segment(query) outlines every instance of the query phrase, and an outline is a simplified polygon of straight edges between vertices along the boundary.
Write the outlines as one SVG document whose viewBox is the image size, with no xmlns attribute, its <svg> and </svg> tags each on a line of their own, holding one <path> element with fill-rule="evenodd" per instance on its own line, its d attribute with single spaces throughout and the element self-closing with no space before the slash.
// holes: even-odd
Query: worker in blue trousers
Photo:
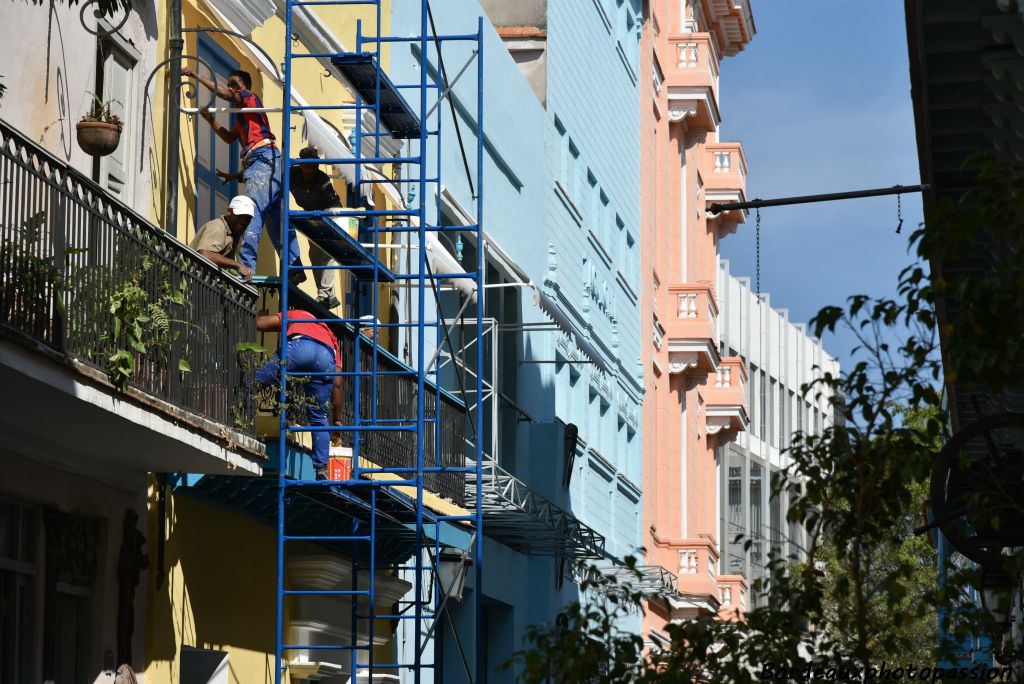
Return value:
<svg viewBox="0 0 1024 684">
<path fill-rule="evenodd" d="M 316 322 L 314 316 L 304 310 L 288 309 L 287 348 L 287 369 L 291 374 L 314 373 L 329 373 L 342 370 L 340 346 L 335 335 L 324 323 Z M 341 408 L 343 399 L 342 378 L 337 376 L 310 375 L 304 390 L 308 401 L 307 414 L 309 426 L 327 426 L 327 403 L 333 404 L 333 425 L 340 425 L 342 420 Z M 327 474 L 331 437 L 327 431 L 313 431 L 312 435 L 313 447 L 313 464 L 317 480 L 327 480 Z M 274 357 L 258 368 L 255 375 L 257 382 L 263 384 L 279 383 L 282 364 L 279 353 L 275 353 Z M 282 325 L 282 313 L 270 314 L 265 310 L 258 312 L 256 324 L 258 332 L 280 332 Z M 334 442 L 340 445 L 340 433 L 334 433 Z"/>
</svg>

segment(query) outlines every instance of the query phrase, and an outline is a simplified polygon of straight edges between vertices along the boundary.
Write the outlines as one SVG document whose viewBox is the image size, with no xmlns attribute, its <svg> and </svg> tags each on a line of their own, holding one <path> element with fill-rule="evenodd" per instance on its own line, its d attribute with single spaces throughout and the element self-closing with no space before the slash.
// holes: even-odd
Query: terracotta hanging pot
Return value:
<svg viewBox="0 0 1024 684">
<path fill-rule="evenodd" d="M 100 122 L 91 122 L 81 121 L 76 126 L 78 145 L 88 154 L 95 156 L 106 156 L 114 152 L 118 146 L 122 128 L 120 124 Z"/>
</svg>

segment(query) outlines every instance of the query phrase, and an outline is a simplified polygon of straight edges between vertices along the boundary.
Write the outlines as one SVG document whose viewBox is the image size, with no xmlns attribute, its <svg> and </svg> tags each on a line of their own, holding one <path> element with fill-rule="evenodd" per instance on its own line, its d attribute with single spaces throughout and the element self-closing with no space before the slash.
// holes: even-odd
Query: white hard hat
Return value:
<svg viewBox="0 0 1024 684">
<path fill-rule="evenodd" d="M 240 195 L 234 197 L 229 204 L 229 207 L 235 215 L 246 215 L 254 218 L 256 211 L 256 207 L 254 201 L 246 195 Z"/>
</svg>

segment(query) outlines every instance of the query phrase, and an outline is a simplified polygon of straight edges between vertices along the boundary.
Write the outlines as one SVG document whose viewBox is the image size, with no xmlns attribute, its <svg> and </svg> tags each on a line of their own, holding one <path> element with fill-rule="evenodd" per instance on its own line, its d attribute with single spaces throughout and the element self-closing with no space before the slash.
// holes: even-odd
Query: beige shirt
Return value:
<svg viewBox="0 0 1024 684">
<path fill-rule="evenodd" d="M 208 251 L 217 253 L 228 258 L 234 258 L 235 241 L 226 222 L 222 216 L 205 223 L 196 234 L 189 245 L 197 251 Z"/>
</svg>

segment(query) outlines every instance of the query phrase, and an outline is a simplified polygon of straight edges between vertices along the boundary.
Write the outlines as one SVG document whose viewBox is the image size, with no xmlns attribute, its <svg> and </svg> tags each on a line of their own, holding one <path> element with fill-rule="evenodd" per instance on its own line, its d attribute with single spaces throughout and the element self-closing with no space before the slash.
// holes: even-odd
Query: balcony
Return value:
<svg viewBox="0 0 1024 684">
<path fill-rule="evenodd" d="M 672 545 L 678 549 L 679 557 L 678 582 L 678 589 L 681 594 L 694 596 L 709 597 L 717 597 L 719 593 L 716 582 L 716 572 L 719 556 L 717 549 L 713 541 L 705 538 L 695 538 L 682 540 Z"/>
<path fill-rule="evenodd" d="M 720 600 L 719 617 L 724 620 L 740 621 L 748 608 L 748 596 L 749 592 L 746 580 L 741 575 L 724 575 L 718 578 L 718 587 Z"/>
<path fill-rule="evenodd" d="M 706 536 L 682 539 L 661 538 L 655 533 L 653 551 L 656 557 L 669 564 L 677 563 L 678 574 L 675 578 L 674 591 L 665 593 L 667 618 L 673 621 L 690 620 L 705 616 L 717 614 L 720 603 L 720 594 L 716 575 L 719 556 L 715 540 Z"/>
<path fill-rule="evenodd" d="M 709 143 L 704 148 L 704 157 L 701 171 L 707 204 L 741 202 L 745 201 L 745 186 L 747 174 L 746 162 L 741 143 Z M 720 232 L 734 232 L 737 224 L 745 222 L 747 210 L 732 210 L 713 216 L 718 221 Z"/>
<path fill-rule="evenodd" d="M 724 56 L 732 56 L 743 50 L 753 37 L 755 31 L 755 27 L 750 5 L 748 0 L 712 0 L 703 4 L 706 20 L 710 29 L 716 33 L 717 42 Z"/>
<path fill-rule="evenodd" d="M 714 372 L 719 363 L 717 321 L 718 311 L 714 293 L 710 281 L 701 281 L 695 284 L 668 285 L 668 310 L 674 312 L 674 317 L 665 321 L 669 371 L 673 374 L 688 372 L 707 374 Z"/>
<path fill-rule="evenodd" d="M 206 260 L 105 193 L 103 189 L 0 121 L 0 384 L 0 447 L 62 467 L 101 476 L 178 470 L 205 473 L 246 471 L 258 474 L 263 460 L 263 447 L 243 426 L 251 423 L 245 384 L 235 355 L 236 344 L 254 339 L 256 291 L 226 276 Z"/>
<path fill-rule="evenodd" d="M 706 429 L 709 435 L 718 435 L 720 440 L 727 440 L 740 431 L 745 431 L 749 423 L 747 411 L 747 377 L 744 363 L 740 357 L 723 357 L 715 372 L 715 381 L 703 391 L 705 403 Z"/>
<path fill-rule="evenodd" d="M 686 121 L 689 129 L 713 130 L 717 128 L 720 118 L 718 103 L 719 73 L 718 58 L 710 34 L 695 32 L 669 35 L 658 46 L 658 58 L 665 71 L 663 89 L 667 95 L 668 117 L 670 122 Z"/>
</svg>

